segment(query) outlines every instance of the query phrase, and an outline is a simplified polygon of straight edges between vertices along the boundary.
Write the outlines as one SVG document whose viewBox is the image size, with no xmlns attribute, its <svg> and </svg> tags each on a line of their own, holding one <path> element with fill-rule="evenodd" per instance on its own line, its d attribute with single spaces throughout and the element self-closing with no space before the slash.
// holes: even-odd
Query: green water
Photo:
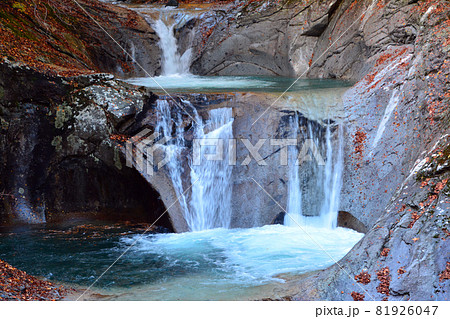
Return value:
<svg viewBox="0 0 450 319">
<path fill-rule="evenodd" d="M 206 76 L 184 75 L 171 75 L 169 76 L 160 76 L 151 78 L 147 77 L 127 79 L 127 82 L 135 85 L 147 87 L 152 89 L 156 92 L 164 92 L 164 90 L 170 93 L 174 92 L 181 93 L 209 93 L 232 92 L 256 92 L 281 93 L 285 91 L 289 88 L 288 92 L 296 92 L 309 90 L 348 87 L 354 84 L 348 81 L 329 79 L 301 79 L 296 82 L 296 78 L 275 77 L 237 76 Z"/>
</svg>

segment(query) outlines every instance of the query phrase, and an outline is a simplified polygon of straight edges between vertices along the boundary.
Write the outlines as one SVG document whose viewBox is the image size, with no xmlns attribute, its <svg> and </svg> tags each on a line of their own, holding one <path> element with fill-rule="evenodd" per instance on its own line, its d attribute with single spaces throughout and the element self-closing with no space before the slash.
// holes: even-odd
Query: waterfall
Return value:
<svg viewBox="0 0 450 319">
<path fill-rule="evenodd" d="M 209 112 L 210 117 L 205 126 L 196 130 L 197 145 L 202 145 L 199 152 L 200 162 L 191 164 L 191 182 L 194 183 L 192 187 L 191 212 L 187 219 L 188 224 L 191 230 L 195 231 L 216 228 L 218 227 L 229 228 L 231 219 L 231 204 L 232 188 L 231 181 L 232 167 L 229 163 L 229 150 L 230 146 L 228 142 L 233 138 L 232 125 L 233 121 L 231 108 L 214 109 Z M 219 155 L 217 159 L 206 159 L 205 156 L 215 154 Z M 210 145 L 212 141 L 216 145 Z"/>
<path fill-rule="evenodd" d="M 309 139 L 320 149 L 326 150 L 325 165 L 320 166 L 316 163 L 301 166 L 306 170 L 310 191 L 309 196 L 312 198 L 305 198 L 301 191 L 302 181 L 299 176 L 299 166 L 294 163 L 299 153 L 297 148 L 289 153 L 293 159 L 290 159 L 288 188 L 287 213 L 283 223 L 288 226 L 311 226 L 329 228 L 333 228 L 337 227 L 337 218 L 339 207 L 340 194 L 342 186 L 343 158 L 344 135 L 342 125 L 339 125 L 336 131 L 337 137 L 337 141 L 333 141 L 333 137 L 331 123 L 326 123 L 325 134 L 321 133 L 323 129 L 319 126 L 314 128 L 312 124 L 308 121 L 307 130 L 303 136 L 305 140 Z M 291 129 L 296 138 L 299 135 L 298 114 L 291 121 Z M 304 216 L 303 211 L 306 205 L 310 213 L 314 213 L 316 209 L 317 203 L 319 203 L 315 216 Z"/>
<path fill-rule="evenodd" d="M 173 75 L 182 75 L 189 74 L 190 61 L 191 57 L 191 49 L 186 50 L 182 56 L 178 53 L 177 41 L 174 34 L 174 28 L 176 23 L 168 25 L 161 19 L 160 19 L 153 22 L 153 27 L 160 39 L 159 43 L 162 53 L 161 66 L 162 64 L 162 74 L 160 74 L 164 76 Z"/>
<path fill-rule="evenodd" d="M 324 201 L 320 213 L 321 223 L 324 227 L 331 228 L 337 227 L 337 221 L 339 205 L 339 199 L 342 186 L 343 156 L 343 131 L 342 126 L 338 126 L 338 142 L 336 148 L 338 149 L 333 149 L 332 137 L 331 132 L 330 125 L 327 125 L 326 132 L 326 140 L 327 158 L 325 168 L 325 175 L 323 187 L 325 195 Z"/>
<path fill-rule="evenodd" d="M 169 160 L 167 166 L 172 183 L 178 199 L 179 203 L 185 214 L 188 212 L 188 208 L 186 194 L 184 194 L 182 179 L 182 175 L 184 171 L 181 161 L 181 154 L 185 144 L 185 142 L 181 124 L 182 120 L 180 112 L 175 122 L 171 116 L 170 105 L 168 101 L 158 99 L 156 111 L 157 109 L 158 122 L 155 131 L 159 133 L 164 137 L 168 138 L 172 138 L 173 125 L 176 125 L 175 139 L 171 139 L 171 144 L 166 145 L 162 145 L 165 154 Z"/>
<path fill-rule="evenodd" d="M 233 138 L 232 125 L 233 121 L 231 108 L 214 109 L 209 112 L 209 119 L 204 122 L 198 115 L 194 109 L 197 124 L 194 127 L 195 147 L 200 150 L 197 162 L 191 158 L 189 159 L 190 167 L 190 182 L 192 186 L 191 191 L 185 194 L 182 177 L 184 172 L 182 159 L 186 144 L 180 113 L 175 120 L 171 115 L 169 102 L 165 100 L 157 100 L 157 109 L 158 123 L 156 130 L 165 137 L 171 137 L 175 133 L 174 137 L 169 145 L 162 146 L 169 160 L 167 166 L 168 172 L 180 202 L 188 226 L 191 231 L 198 231 L 221 227 L 230 228 L 232 186 L 231 181 L 232 167 L 229 163 L 228 152 L 230 146 L 228 141 Z M 215 160 L 206 159 L 205 156 L 216 154 L 224 155 Z"/>
<path fill-rule="evenodd" d="M 304 224 L 302 210 L 302 197 L 298 166 L 297 165 L 297 161 L 299 153 L 297 147 L 292 147 L 294 148 L 290 149 L 288 162 L 290 166 L 289 172 L 288 189 L 288 193 L 287 214 L 285 215 L 284 224 L 287 226 L 291 226 L 293 227 L 299 225 Z M 293 137 L 292 138 L 298 141 L 298 113 L 292 118 L 290 120 L 290 126 L 293 133 Z"/>
</svg>

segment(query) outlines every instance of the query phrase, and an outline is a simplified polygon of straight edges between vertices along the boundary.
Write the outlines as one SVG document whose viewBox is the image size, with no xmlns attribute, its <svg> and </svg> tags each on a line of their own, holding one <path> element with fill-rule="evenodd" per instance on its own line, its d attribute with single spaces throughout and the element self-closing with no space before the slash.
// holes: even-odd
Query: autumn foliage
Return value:
<svg viewBox="0 0 450 319">
<path fill-rule="evenodd" d="M 387 296 L 391 295 L 390 294 L 390 283 L 391 279 L 389 267 L 384 267 L 386 268 L 383 268 L 377 272 L 377 277 L 380 282 L 380 284 L 376 287 L 378 293 L 384 294 Z"/>
<path fill-rule="evenodd" d="M 361 164 L 359 161 L 360 161 L 364 158 L 365 145 L 367 138 L 367 133 L 365 133 L 360 127 L 355 133 L 352 137 L 353 137 L 353 139 L 354 149 L 352 153 L 354 159 L 359 162 L 356 164 L 357 168 L 360 168 Z"/>
<path fill-rule="evenodd" d="M 6 59 L 15 62 L 22 62 L 38 71 L 70 75 L 90 72 L 95 68 L 87 53 L 86 46 L 76 33 L 76 16 L 81 13 L 71 4 L 67 1 L 37 1 L 25 0 L 17 1 L 8 0 L 0 2 L 0 50 L 1 60 Z"/>
<path fill-rule="evenodd" d="M 390 250 L 389 248 L 385 248 L 381 251 L 380 255 L 384 257 L 387 257 L 390 251 Z"/>
<path fill-rule="evenodd" d="M 445 280 L 449 280 L 450 278 L 450 262 L 447 262 L 446 267 L 446 268 L 439 276 L 439 281 L 442 282 Z"/>
<path fill-rule="evenodd" d="M 17 269 L 0 259 L 0 300 L 22 300 L 26 301 L 37 300 L 49 300 L 53 301 L 61 299 L 66 295 L 68 291 L 65 288 L 56 286 L 47 281 L 41 280 L 29 275 L 25 272 Z"/>
<path fill-rule="evenodd" d="M 0 2 L 0 63 L 6 59 L 12 62 L 23 63 L 40 72 L 65 76 L 70 76 L 103 71 L 98 69 L 98 53 L 101 47 L 106 46 L 105 51 L 113 55 L 121 50 L 113 40 L 106 34 L 104 29 L 115 38 L 123 28 L 131 29 L 135 26 L 138 13 L 97 1 L 79 0 L 75 2 L 71 0 L 5 0 Z M 130 67 L 124 64 L 119 59 L 118 64 L 122 64 L 122 69 L 126 70 Z M 114 56 L 115 60 L 121 58 Z"/>
<path fill-rule="evenodd" d="M 371 282 L 371 275 L 367 272 L 362 270 L 360 274 L 355 276 L 355 280 L 359 283 L 366 285 Z"/>
<path fill-rule="evenodd" d="M 365 295 L 360 293 L 354 292 L 355 291 L 351 292 L 351 297 L 352 297 L 354 301 L 363 301 L 365 297 Z"/>
</svg>

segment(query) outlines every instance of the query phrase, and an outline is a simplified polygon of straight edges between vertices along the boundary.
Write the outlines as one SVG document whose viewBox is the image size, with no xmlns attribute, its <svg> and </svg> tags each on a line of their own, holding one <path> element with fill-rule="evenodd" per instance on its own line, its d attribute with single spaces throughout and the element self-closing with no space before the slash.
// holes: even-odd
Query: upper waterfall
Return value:
<svg viewBox="0 0 450 319">
<path fill-rule="evenodd" d="M 161 75 L 167 76 L 170 75 L 182 75 L 189 74 L 190 61 L 191 57 L 191 49 L 186 50 L 182 56 L 178 51 L 177 41 L 174 34 L 174 28 L 177 23 L 167 24 L 161 19 L 160 19 L 153 22 L 153 27 L 160 39 L 159 43 L 162 53 L 161 66 L 162 64 L 162 71 Z"/>
</svg>

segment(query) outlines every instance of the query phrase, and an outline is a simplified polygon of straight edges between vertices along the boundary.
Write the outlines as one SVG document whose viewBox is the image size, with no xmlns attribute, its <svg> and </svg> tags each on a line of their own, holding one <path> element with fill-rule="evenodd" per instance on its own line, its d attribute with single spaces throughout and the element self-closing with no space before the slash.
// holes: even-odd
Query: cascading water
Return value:
<svg viewBox="0 0 450 319">
<path fill-rule="evenodd" d="M 194 161 L 191 166 L 192 197 L 190 214 L 187 219 L 188 224 L 191 230 L 195 231 L 216 228 L 218 227 L 229 228 L 231 219 L 231 198 L 232 192 L 231 181 L 232 167 L 229 163 L 228 159 L 229 153 L 229 145 L 228 141 L 233 138 L 232 125 L 233 121 L 231 108 L 214 109 L 209 112 L 210 117 L 207 123 L 202 129 L 198 128 L 196 132 L 197 145 L 200 152 L 196 155 L 200 157 L 198 162 Z M 207 159 L 206 156 L 214 154 L 217 155 L 217 159 Z M 212 141 L 215 145 L 210 145 Z"/>
<path fill-rule="evenodd" d="M 188 213 L 188 206 L 186 196 L 183 190 L 182 176 L 183 172 L 183 167 L 180 161 L 181 153 L 185 144 L 181 123 L 181 116 L 178 112 L 178 118 L 175 120 L 172 119 L 169 102 L 166 100 L 157 100 L 157 110 L 158 122 L 155 131 L 161 134 L 163 137 L 171 139 L 171 144 L 166 145 L 162 145 L 166 155 L 169 160 L 167 164 L 170 177 L 178 199 L 179 203 L 185 214 Z M 176 130 L 175 139 L 172 138 L 173 125 L 176 125 Z"/>
<path fill-rule="evenodd" d="M 157 100 L 157 112 L 159 120 L 156 130 L 161 133 L 164 137 L 171 138 L 174 124 L 176 125 L 176 135 L 171 144 L 163 146 L 169 159 L 168 166 L 169 174 L 183 210 L 190 231 L 198 231 L 216 228 L 229 228 L 231 219 L 231 202 L 232 186 L 231 181 L 232 167 L 229 163 L 228 155 L 229 146 L 227 141 L 233 138 L 232 125 L 233 121 L 231 108 L 214 109 L 209 112 L 209 119 L 204 123 L 195 111 L 197 123 L 194 127 L 197 146 L 193 148 L 200 150 L 196 157 L 190 160 L 190 175 L 192 187 L 189 200 L 184 193 L 182 177 L 184 171 L 180 160 L 182 151 L 186 143 L 184 139 L 184 133 L 181 128 L 181 116 L 174 120 L 171 116 L 169 102 L 165 100 Z M 204 157 L 216 154 L 220 157 L 212 160 Z"/>
<path fill-rule="evenodd" d="M 320 214 L 321 219 L 321 223 L 324 227 L 331 228 L 337 228 L 337 221 L 339 205 L 339 199 L 342 186 L 343 156 L 343 130 L 340 124 L 338 128 L 338 142 L 336 148 L 338 148 L 333 150 L 332 137 L 330 125 L 328 124 L 326 130 L 327 157 L 325 168 L 325 176 L 323 188 L 325 193 L 325 197 Z"/>
<path fill-rule="evenodd" d="M 310 226 L 327 228 L 331 229 L 337 227 L 337 218 L 339 206 L 339 199 L 342 186 L 343 156 L 343 129 L 341 124 L 337 129 L 337 143 L 333 143 L 333 136 L 331 127 L 331 123 L 327 123 L 324 137 L 320 126 L 315 127 L 309 122 L 303 137 L 310 140 L 319 148 L 326 150 L 326 156 L 325 165 L 317 165 L 320 163 L 313 163 L 306 169 L 310 170 L 307 175 L 309 179 L 310 194 L 315 194 L 312 198 L 302 198 L 301 184 L 302 184 L 299 174 L 299 166 L 295 164 L 299 153 L 297 148 L 292 152 L 290 152 L 291 157 L 289 165 L 288 199 L 287 212 L 284 221 L 285 226 Z M 314 211 L 314 205 L 316 201 L 320 201 L 319 209 L 316 216 L 305 216 L 302 214 L 305 200 L 309 200 L 308 209 Z M 296 139 L 299 134 L 298 115 L 297 114 L 291 121 L 291 129 Z"/>
<path fill-rule="evenodd" d="M 164 76 L 175 75 L 185 75 L 190 73 L 189 71 L 191 55 L 191 49 L 186 50 L 184 54 L 180 55 L 178 51 L 177 41 L 174 34 L 174 29 L 176 22 L 172 24 L 168 25 L 160 18 L 152 23 L 154 29 L 160 39 L 159 43 L 162 53 L 162 58 L 161 62 L 162 66 L 162 74 L 160 74 Z"/>
<path fill-rule="evenodd" d="M 297 161 L 299 153 L 297 147 L 292 147 L 294 148 L 290 149 L 288 163 L 290 165 L 288 185 L 288 193 L 287 214 L 285 216 L 284 225 L 293 227 L 304 224 L 302 210 L 302 195 L 300 186 L 299 169 L 298 171 Z M 294 136 L 292 138 L 298 141 L 298 115 L 296 114 L 290 121 L 291 130 Z"/>
</svg>

